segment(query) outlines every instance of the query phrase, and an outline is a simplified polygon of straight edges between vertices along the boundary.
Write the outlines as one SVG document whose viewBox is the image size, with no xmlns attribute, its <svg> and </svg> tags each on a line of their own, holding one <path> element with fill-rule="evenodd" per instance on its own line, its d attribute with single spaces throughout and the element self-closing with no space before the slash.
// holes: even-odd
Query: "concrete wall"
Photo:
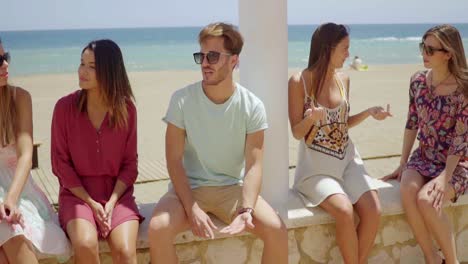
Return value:
<svg viewBox="0 0 468 264">
<path fill-rule="evenodd" d="M 329 215 L 317 208 L 310 210 L 303 207 L 300 200 L 294 192 L 290 190 L 288 204 L 288 218 L 286 222 L 289 232 L 289 263 L 294 264 L 301 263 L 343 263 L 340 253 L 335 240 L 335 224 Z M 379 192 L 383 210 L 383 215 L 374 246 L 369 259 L 370 264 L 405 263 L 409 264 L 424 263 L 422 253 L 413 236 L 403 213 L 398 193 L 400 188 L 397 183 L 388 184 L 383 182 Z M 181 264 L 215 263 L 232 264 L 244 263 L 249 264 L 260 263 L 263 246 L 262 241 L 249 234 L 245 233 L 234 237 L 222 237 L 220 233 L 217 240 L 203 240 L 196 238 L 189 232 L 185 232 L 176 237 L 177 251 Z M 444 209 L 452 221 L 456 239 L 459 261 L 468 262 L 468 196 L 462 196 L 456 204 L 452 204 Z M 146 238 L 147 220 L 141 225 L 138 244 L 138 263 L 149 263 L 148 243 Z M 112 263 L 107 244 L 104 241 L 101 245 L 101 257 L 102 263 Z M 149 215 L 155 204 L 147 204 L 140 208 L 143 215 Z M 51 264 L 58 261 L 49 259 L 39 262 Z M 67 263 L 73 263 L 72 259 Z M 221 225 L 218 220 L 217 225 Z"/>
</svg>

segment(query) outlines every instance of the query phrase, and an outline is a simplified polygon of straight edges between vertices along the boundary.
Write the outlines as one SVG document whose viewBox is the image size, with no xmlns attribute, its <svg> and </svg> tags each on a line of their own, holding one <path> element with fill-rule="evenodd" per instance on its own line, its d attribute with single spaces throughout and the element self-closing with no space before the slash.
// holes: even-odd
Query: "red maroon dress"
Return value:
<svg viewBox="0 0 468 264">
<path fill-rule="evenodd" d="M 86 203 L 71 192 L 70 188 L 82 186 L 94 200 L 104 205 L 109 199 L 118 179 L 124 182 L 128 187 L 116 203 L 111 220 L 111 230 L 123 223 L 130 220 L 137 220 L 141 222 L 143 218 L 139 213 L 133 194 L 133 185 L 136 180 L 138 172 L 137 167 L 137 121 L 136 108 L 130 101 L 127 105 L 128 115 L 128 128 L 110 128 L 108 115 L 107 114 L 99 130 L 93 126 L 86 112 L 80 112 L 77 106 L 79 97 L 81 91 L 77 91 L 60 99 L 55 106 L 52 123 L 51 149 L 52 172 L 58 177 L 60 185 L 59 200 L 59 218 L 61 226 L 65 231 L 68 221 L 79 218 L 87 220 L 98 227 L 91 208 Z"/>
</svg>

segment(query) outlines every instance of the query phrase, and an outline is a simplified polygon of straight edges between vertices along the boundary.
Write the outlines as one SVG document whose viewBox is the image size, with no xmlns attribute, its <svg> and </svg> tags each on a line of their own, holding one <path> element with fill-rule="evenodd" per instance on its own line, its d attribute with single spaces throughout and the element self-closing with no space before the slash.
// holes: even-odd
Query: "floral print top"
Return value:
<svg viewBox="0 0 468 264">
<path fill-rule="evenodd" d="M 424 153 L 430 153 L 430 155 L 425 155 L 424 159 L 429 160 L 436 164 L 445 165 L 446 160 L 448 155 L 453 155 L 462 156 L 459 163 L 466 167 L 466 162 L 468 154 L 468 99 L 466 99 L 460 89 L 448 95 L 436 95 L 432 89 L 427 85 L 427 75 L 428 71 L 420 71 L 412 76 L 409 93 L 410 97 L 408 117 L 407 119 L 406 128 L 414 130 L 419 128 L 418 137 L 420 144 L 420 148 L 426 149 L 432 151 L 421 151 Z"/>
</svg>

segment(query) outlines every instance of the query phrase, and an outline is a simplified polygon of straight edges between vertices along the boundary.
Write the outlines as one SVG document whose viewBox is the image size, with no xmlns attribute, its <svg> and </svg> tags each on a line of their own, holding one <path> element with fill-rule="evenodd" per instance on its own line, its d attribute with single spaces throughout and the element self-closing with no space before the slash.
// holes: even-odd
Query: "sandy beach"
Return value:
<svg viewBox="0 0 468 264">
<path fill-rule="evenodd" d="M 389 102 L 394 117 L 383 121 L 377 121 L 370 118 L 358 126 L 350 129 L 350 136 L 355 143 L 363 158 L 400 154 L 408 104 L 408 89 L 410 76 L 417 70 L 423 69 L 423 65 L 371 65 L 368 71 L 361 72 L 344 69 L 350 76 L 351 80 L 350 101 L 352 115 L 374 105 L 385 106 Z M 129 72 L 130 80 L 136 97 L 138 113 L 138 128 L 139 156 L 140 160 L 164 160 L 164 137 L 166 125 L 161 120 L 165 113 L 172 93 L 176 90 L 200 79 L 200 73 L 196 71 L 157 71 L 153 72 Z M 31 92 L 33 100 L 34 124 L 34 140 L 42 142 L 39 152 L 39 162 L 41 167 L 50 168 L 50 128 L 53 109 L 56 101 L 61 97 L 79 89 L 78 85 L 77 74 L 62 74 L 58 75 L 38 75 L 15 77 L 10 77 L 10 83 L 24 88 Z M 379 177 L 392 171 L 398 162 L 398 158 L 365 161 L 366 165 L 372 177 Z M 297 140 L 290 136 L 289 151 L 290 165 L 295 165 L 297 153 Z M 301 69 L 290 69 L 288 75 L 298 71 Z"/>
</svg>

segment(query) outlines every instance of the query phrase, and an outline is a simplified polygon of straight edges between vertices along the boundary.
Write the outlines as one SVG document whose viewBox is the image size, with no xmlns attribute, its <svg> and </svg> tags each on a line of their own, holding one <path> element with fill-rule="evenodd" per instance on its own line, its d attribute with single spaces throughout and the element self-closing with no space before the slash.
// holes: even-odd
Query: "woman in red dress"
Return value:
<svg viewBox="0 0 468 264">
<path fill-rule="evenodd" d="M 59 218 L 63 229 L 67 232 L 73 246 L 76 263 L 99 263 L 98 237 L 106 239 L 110 246 L 114 263 L 136 263 L 136 244 L 139 222 L 143 220 L 138 210 L 133 193 L 133 185 L 137 177 L 137 121 L 133 93 L 126 72 L 121 52 L 118 46 L 111 40 L 98 40 L 90 43 L 83 49 L 78 73 L 80 90 L 61 98 L 55 106 L 52 124 L 52 133 L 51 156 L 53 172 L 59 179 L 60 184 L 59 203 Z"/>
</svg>

